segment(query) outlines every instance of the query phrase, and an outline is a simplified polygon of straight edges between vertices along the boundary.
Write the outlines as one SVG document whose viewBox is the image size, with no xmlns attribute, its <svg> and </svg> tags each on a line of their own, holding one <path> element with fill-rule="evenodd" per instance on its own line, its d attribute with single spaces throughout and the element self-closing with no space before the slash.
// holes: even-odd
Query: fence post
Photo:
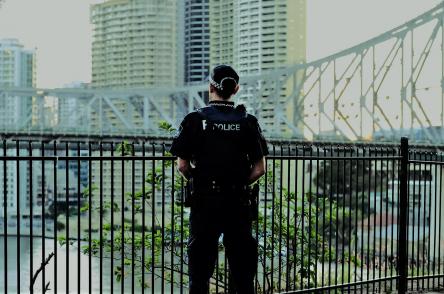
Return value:
<svg viewBox="0 0 444 294">
<path fill-rule="evenodd" d="M 407 242 L 407 223 L 408 201 L 408 159 L 409 153 L 408 138 L 402 136 L 401 141 L 401 157 L 400 180 L 400 195 L 399 206 L 400 210 L 399 217 L 399 225 L 398 260 L 398 270 L 399 278 L 398 293 L 402 294 L 406 293 L 407 287 L 407 269 L 408 265 Z"/>
</svg>

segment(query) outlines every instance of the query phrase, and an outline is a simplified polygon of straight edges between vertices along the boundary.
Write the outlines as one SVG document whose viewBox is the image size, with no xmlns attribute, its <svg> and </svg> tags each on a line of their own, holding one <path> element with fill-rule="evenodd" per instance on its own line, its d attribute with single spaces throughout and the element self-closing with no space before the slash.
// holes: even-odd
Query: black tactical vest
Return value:
<svg viewBox="0 0 444 294">
<path fill-rule="evenodd" d="M 201 120 L 201 128 L 198 145 L 199 147 L 195 157 L 195 161 L 196 167 L 195 172 L 195 176 L 200 182 L 211 181 L 215 181 L 222 184 L 238 184 L 242 185 L 246 184 L 250 169 L 250 165 L 248 160 L 245 139 L 248 131 L 247 114 L 244 107 L 214 106 L 208 106 L 198 110 Z"/>
</svg>

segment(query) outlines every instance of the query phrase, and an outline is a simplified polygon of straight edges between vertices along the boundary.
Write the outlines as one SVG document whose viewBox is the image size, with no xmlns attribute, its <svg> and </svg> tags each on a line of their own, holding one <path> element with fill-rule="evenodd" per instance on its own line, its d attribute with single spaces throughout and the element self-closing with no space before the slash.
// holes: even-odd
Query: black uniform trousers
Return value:
<svg viewBox="0 0 444 294">
<path fill-rule="evenodd" d="M 225 195 L 215 196 L 209 196 L 201 195 L 193 204 L 191 208 L 190 223 L 190 237 L 188 243 L 188 261 L 190 284 L 190 294 L 207 294 L 209 289 L 209 281 L 214 271 L 218 254 L 218 240 L 223 233 L 223 241 L 230 269 L 231 278 L 233 279 L 237 294 L 255 294 L 254 279 L 257 269 L 257 261 L 258 257 L 257 248 L 257 241 L 252 235 L 252 223 L 248 207 L 241 204 L 238 197 L 222 197 Z"/>
</svg>

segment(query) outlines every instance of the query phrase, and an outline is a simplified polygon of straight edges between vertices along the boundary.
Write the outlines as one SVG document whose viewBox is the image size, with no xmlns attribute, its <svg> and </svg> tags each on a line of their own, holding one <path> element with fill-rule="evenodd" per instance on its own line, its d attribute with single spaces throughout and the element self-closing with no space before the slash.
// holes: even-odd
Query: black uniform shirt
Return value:
<svg viewBox="0 0 444 294">
<path fill-rule="evenodd" d="M 189 160 L 195 163 L 198 170 L 201 169 L 203 175 L 219 177 L 230 175 L 237 177 L 246 177 L 245 172 L 241 173 L 240 168 L 236 167 L 242 154 L 245 154 L 247 161 L 250 166 L 260 159 L 264 156 L 268 155 L 268 148 L 257 119 L 254 115 L 247 114 L 242 106 L 234 107 L 234 103 L 230 101 L 210 101 L 209 106 L 199 110 L 189 113 L 182 122 L 174 138 L 170 152 L 174 155 L 186 160 Z M 203 113 L 209 113 L 210 121 L 219 123 L 209 123 Z"/>
</svg>

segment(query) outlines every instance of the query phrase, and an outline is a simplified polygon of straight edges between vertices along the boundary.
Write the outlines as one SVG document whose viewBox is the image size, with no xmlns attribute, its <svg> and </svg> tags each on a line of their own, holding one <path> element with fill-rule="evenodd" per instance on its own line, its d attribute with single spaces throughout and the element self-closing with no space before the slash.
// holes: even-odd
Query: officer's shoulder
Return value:
<svg viewBox="0 0 444 294">
<path fill-rule="evenodd" d="M 239 113 L 245 118 L 248 120 L 252 119 L 249 117 L 250 115 L 247 111 L 247 110 L 244 104 L 238 104 L 235 108 L 235 110 Z"/>
<path fill-rule="evenodd" d="M 207 105 L 208 106 L 204 106 L 200 108 L 195 109 L 194 111 L 190 113 L 190 114 L 194 112 L 198 115 L 199 115 L 203 112 L 211 110 L 211 107 Z"/>
<path fill-rule="evenodd" d="M 185 120 L 191 120 L 198 119 L 200 116 L 200 110 L 202 109 L 197 109 L 193 111 L 192 111 L 185 116 L 184 119 Z"/>
<path fill-rule="evenodd" d="M 200 121 L 201 117 L 201 116 L 198 110 L 194 110 L 186 115 L 183 120 L 184 123 L 192 123 Z"/>
<path fill-rule="evenodd" d="M 237 106 L 236 104 L 235 110 L 239 112 L 247 113 L 247 112 L 246 108 L 244 104 L 238 104 Z"/>
<path fill-rule="evenodd" d="M 258 121 L 258 119 L 253 114 L 247 113 L 246 116 L 247 121 L 253 123 L 257 123 Z"/>
</svg>

